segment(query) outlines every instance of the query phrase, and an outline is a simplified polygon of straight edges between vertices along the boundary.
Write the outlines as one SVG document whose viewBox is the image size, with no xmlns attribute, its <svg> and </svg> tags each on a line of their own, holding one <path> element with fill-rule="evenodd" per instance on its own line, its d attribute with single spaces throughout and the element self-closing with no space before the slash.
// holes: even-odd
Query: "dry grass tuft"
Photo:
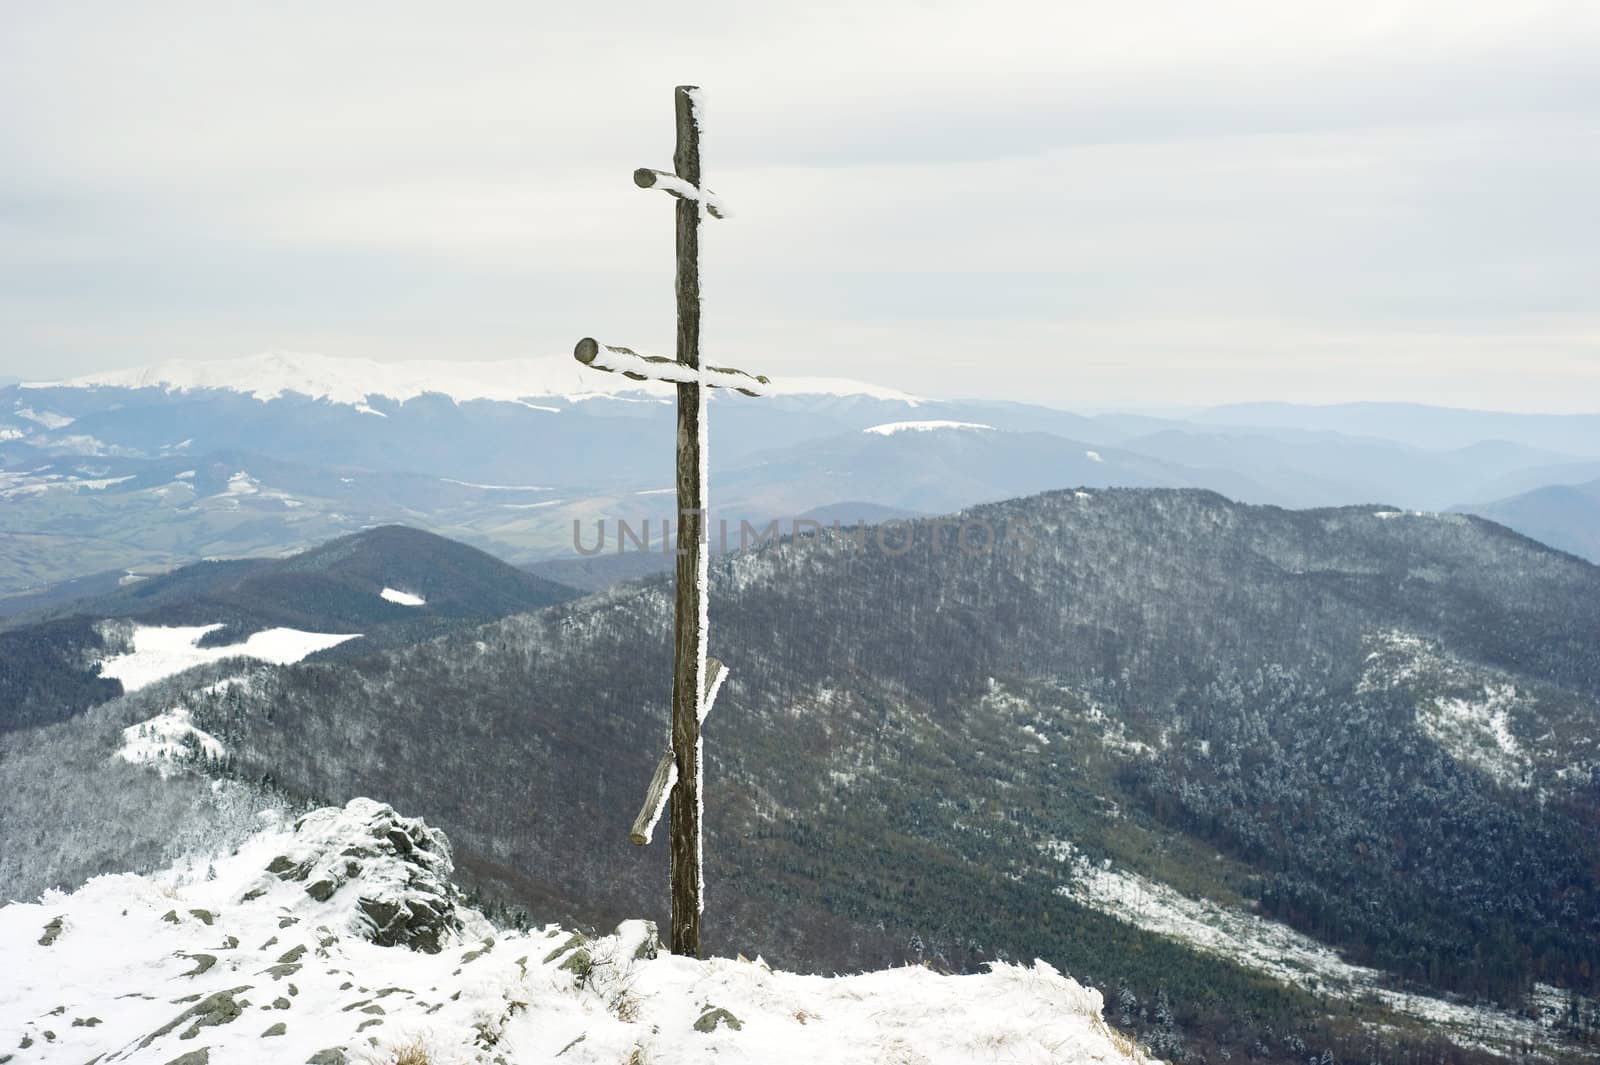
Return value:
<svg viewBox="0 0 1600 1065">
<path fill-rule="evenodd" d="M 432 1060 L 427 1044 L 420 1038 L 414 1038 L 409 1042 L 392 1048 L 386 1065 L 431 1065 Z"/>
<path fill-rule="evenodd" d="M 620 1021 L 624 1023 L 633 1023 L 637 1021 L 640 1013 L 640 1001 L 637 995 L 633 993 L 630 986 L 619 989 L 612 995 L 607 1004 L 608 1010 Z"/>
<path fill-rule="evenodd" d="M 1147 1055 L 1135 1040 L 1107 1023 L 1100 1017 L 1090 1016 L 1091 1027 L 1102 1033 L 1120 1054 L 1129 1061 L 1140 1062 L 1147 1059 Z"/>
</svg>

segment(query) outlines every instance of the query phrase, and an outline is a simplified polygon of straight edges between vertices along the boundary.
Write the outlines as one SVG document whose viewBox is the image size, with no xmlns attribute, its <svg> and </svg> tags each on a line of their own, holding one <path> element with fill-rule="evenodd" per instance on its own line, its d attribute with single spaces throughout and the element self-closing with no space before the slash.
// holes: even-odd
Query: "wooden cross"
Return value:
<svg viewBox="0 0 1600 1065">
<path fill-rule="evenodd" d="M 706 590 L 709 545 L 706 529 L 707 476 L 705 389 L 724 386 L 751 395 L 762 395 L 769 379 L 728 368 L 702 365 L 699 349 L 700 303 L 698 232 L 702 205 L 713 218 L 727 217 L 726 207 L 702 185 L 699 146 L 701 106 L 697 87 L 677 86 L 674 93 L 677 137 L 673 174 L 643 168 L 633 172 L 636 186 L 666 190 L 676 198 L 676 250 L 677 342 L 676 359 L 640 354 L 628 348 L 603 345 L 588 337 L 578 342 L 574 357 L 591 368 L 620 373 L 634 380 L 659 380 L 677 385 L 676 495 L 678 503 L 673 695 L 669 748 L 659 762 L 631 835 L 634 844 L 647 844 L 662 813 L 670 801 L 671 907 L 670 948 L 674 954 L 699 957 L 704 892 L 701 789 L 703 782 L 700 727 L 727 672 L 721 663 L 707 657 L 708 628 Z"/>
</svg>

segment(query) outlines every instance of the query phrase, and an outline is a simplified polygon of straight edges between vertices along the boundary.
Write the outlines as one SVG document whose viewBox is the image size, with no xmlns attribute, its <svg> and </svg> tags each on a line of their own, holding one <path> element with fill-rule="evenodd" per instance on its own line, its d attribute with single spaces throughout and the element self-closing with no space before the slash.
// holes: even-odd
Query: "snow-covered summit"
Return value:
<svg viewBox="0 0 1600 1065">
<path fill-rule="evenodd" d="M 438 1065 L 485 1061 L 602 1063 L 642 1060 L 662 1065 L 719 1060 L 790 1062 L 1147 1062 L 1147 1057 L 1103 1023 L 1101 996 L 1044 965 L 997 965 L 982 975 L 942 976 L 920 966 L 835 978 L 788 974 L 757 961 L 675 958 L 662 949 L 650 922 L 626 921 L 609 935 L 591 938 L 553 926 L 530 932 L 500 930 L 461 904 L 447 881 L 450 852 L 442 834 L 377 802 L 361 799 L 265 829 L 226 856 L 183 863 L 161 874 L 99 876 L 71 895 L 50 892 L 39 903 L 0 907 L 0 944 L 11 974 L 0 985 L 0 1024 L 12 1062 L 258 1063 L 426 1060 Z M 395 929 L 425 929 L 432 938 L 388 935 Z"/>
<path fill-rule="evenodd" d="M 568 355 L 489 361 L 414 360 L 392 362 L 278 351 L 235 359 L 213 360 L 169 359 L 144 367 L 90 374 L 61 381 L 24 383 L 23 388 L 68 387 L 162 388 L 170 393 L 214 389 L 243 393 L 265 401 L 293 394 L 359 407 L 375 396 L 402 402 L 427 393 L 440 393 L 459 403 L 474 400 L 517 402 L 539 397 L 585 398 L 590 396 L 647 392 L 664 397 L 672 394 L 671 386 L 587 371 Z M 857 395 L 914 402 L 915 398 L 895 390 L 847 379 L 796 378 L 776 381 L 775 394 Z"/>
<path fill-rule="evenodd" d="M 911 420 L 885 423 L 869 427 L 861 431 L 868 434 L 888 436 L 908 432 L 925 432 L 949 430 L 994 430 L 994 426 L 980 423 L 948 420 Z"/>
<path fill-rule="evenodd" d="M 168 359 L 148 366 L 91 374 L 57 382 L 26 382 L 23 387 L 74 387 L 161 388 L 171 393 L 212 389 L 238 392 L 266 402 L 292 393 L 355 407 L 376 396 L 402 402 L 427 393 L 443 394 L 458 402 L 482 399 L 514 402 L 525 397 L 592 393 L 604 390 L 611 383 L 584 372 L 572 359 L 553 357 L 471 362 L 424 360 L 389 362 L 306 353 L 274 351 L 236 359 L 208 360 Z M 648 390 L 648 383 L 625 382 L 627 392 Z"/>
</svg>

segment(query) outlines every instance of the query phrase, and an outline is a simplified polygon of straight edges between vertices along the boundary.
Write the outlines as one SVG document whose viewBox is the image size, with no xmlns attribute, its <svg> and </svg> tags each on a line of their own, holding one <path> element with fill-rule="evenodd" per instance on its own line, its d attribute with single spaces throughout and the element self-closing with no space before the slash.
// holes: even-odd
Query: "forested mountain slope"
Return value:
<svg viewBox="0 0 1600 1065">
<path fill-rule="evenodd" d="M 1572 996 L 1571 1017 L 1550 1006 L 1562 996 L 1593 995 L 1600 970 L 1600 569 L 1470 516 L 1405 515 L 1380 507 L 1292 512 L 1181 490 L 1068 490 L 915 523 L 913 541 L 827 533 L 717 560 L 712 571 L 712 650 L 733 674 L 707 724 L 708 949 L 765 953 L 789 965 L 850 967 L 922 956 L 966 968 L 982 958 L 1040 956 L 1120 996 L 1132 1029 L 1155 1025 L 1149 1007 L 1159 994 L 1178 1047 L 1228 1046 L 1270 1060 L 1296 1059 L 1295 1041 L 1317 1040 L 1353 1055 L 1367 1034 L 1421 1042 L 1438 1037 L 1437 1000 L 1408 998 L 1397 987 L 1453 992 L 1504 1004 L 1500 1046 L 1540 1037 L 1540 1023 L 1579 1039 L 1596 1023 L 1591 1002 Z M 338 663 L 259 670 L 186 700 L 196 722 L 226 746 L 228 772 L 314 799 L 341 802 L 357 794 L 414 810 L 451 833 L 461 869 L 490 895 L 526 906 L 538 918 L 603 922 L 625 915 L 662 916 L 666 853 L 630 847 L 626 833 L 666 734 L 670 585 L 659 578 L 415 646 Z M 1255 914 L 1321 968 L 1303 972 L 1264 969 L 1243 950 L 1164 927 L 1148 899 L 1166 898 L 1170 913 Z M 117 711 L 131 720 L 157 707 L 126 699 Z"/>
</svg>

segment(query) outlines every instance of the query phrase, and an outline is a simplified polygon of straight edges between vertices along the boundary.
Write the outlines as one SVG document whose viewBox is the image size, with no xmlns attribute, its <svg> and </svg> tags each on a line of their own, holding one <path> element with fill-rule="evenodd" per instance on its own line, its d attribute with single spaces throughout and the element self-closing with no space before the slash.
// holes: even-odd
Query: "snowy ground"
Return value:
<svg viewBox="0 0 1600 1065">
<path fill-rule="evenodd" d="M 1069 842 L 1051 841 L 1041 849 L 1049 856 L 1072 865 L 1072 881 L 1058 892 L 1140 928 L 1175 938 L 1206 953 L 1223 957 L 1288 984 L 1337 999 L 1375 999 L 1395 1013 L 1430 1025 L 1460 1044 L 1507 1051 L 1521 1044 L 1547 1045 L 1556 1040 L 1552 1032 L 1538 1022 L 1497 1009 L 1387 988 L 1385 973 L 1345 962 L 1333 949 L 1278 922 L 1225 908 L 1207 900 L 1188 898 L 1172 888 L 1128 872 L 1087 861 Z M 1554 1005 L 1565 1001 L 1560 990 L 1540 985 L 1534 997 Z"/>
<path fill-rule="evenodd" d="M 197 645 L 204 635 L 222 626 L 158 626 L 134 625 L 131 652 L 106 658 L 100 664 L 101 676 L 119 680 L 127 692 L 135 691 L 157 681 L 202 664 L 237 657 L 251 658 L 279 665 L 297 662 L 311 654 L 358 637 L 362 634 L 322 634 L 287 628 L 274 628 L 251 634 L 244 642 L 220 647 L 201 647 Z"/>
<path fill-rule="evenodd" d="M 426 601 L 424 597 L 416 594 L 388 587 L 384 587 L 380 593 L 380 597 L 386 601 L 399 605 L 411 607 L 419 607 L 425 605 Z"/>
<path fill-rule="evenodd" d="M 212 736 L 192 724 L 189 709 L 177 706 L 142 723 L 123 729 L 123 743 L 116 754 L 130 763 L 155 765 L 164 779 L 189 765 L 194 754 L 198 753 L 210 758 L 222 758 L 225 752 L 222 744 Z"/>
<path fill-rule="evenodd" d="M 421 1043 L 433 1065 L 475 1061 L 592 1063 L 787 1062 L 1142 1062 L 1146 1059 L 1102 1022 L 1100 996 L 1043 965 L 998 965 L 983 975 L 941 976 L 919 967 L 832 978 L 775 972 L 758 960 L 692 960 L 657 951 L 652 926 L 632 920 L 592 941 L 555 927 L 524 933 L 496 930 L 460 905 L 445 881 L 449 853 L 443 836 L 368 799 L 316 812 L 292 826 L 273 824 L 228 856 L 148 877 L 117 875 L 96 878 L 75 893 L 0 908 L 0 943 L 10 974 L 0 985 L 0 1052 L 16 1062 L 111 1063 L 394 1062 L 399 1048 Z M 444 936 L 438 954 L 377 944 L 397 934 Z"/>
</svg>

